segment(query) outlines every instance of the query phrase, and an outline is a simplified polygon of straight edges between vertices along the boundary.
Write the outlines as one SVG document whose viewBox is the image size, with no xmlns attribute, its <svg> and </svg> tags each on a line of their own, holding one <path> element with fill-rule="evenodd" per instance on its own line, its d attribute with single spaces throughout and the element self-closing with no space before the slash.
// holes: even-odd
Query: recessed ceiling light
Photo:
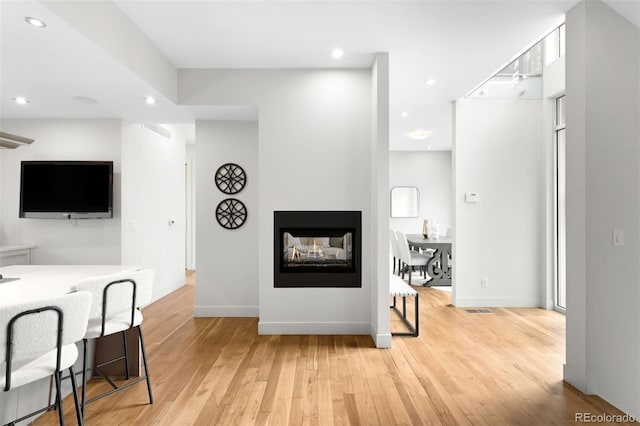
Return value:
<svg viewBox="0 0 640 426">
<path fill-rule="evenodd" d="M 46 27 L 46 24 L 44 22 L 37 18 L 31 17 L 25 17 L 25 21 L 31 25 L 38 28 L 42 28 Z"/>
<path fill-rule="evenodd" d="M 432 86 L 434 85 L 436 81 L 433 79 L 427 79 L 429 80 L 425 80 L 424 84 L 428 86 Z"/>
<path fill-rule="evenodd" d="M 427 150 L 431 150 L 432 146 L 431 148 L 431 145 L 428 145 L 427 148 Z"/>
<path fill-rule="evenodd" d="M 406 112 L 402 112 L 401 116 L 404 118 L 406 118 L 409 114 L 409 113 L 405 111 Z"/>
<path fill-rule="evenodd" d="M 25 97 L 19 96 L 15 97 L 11 99 L 16 103 L 20 105 L 25 105 L 31 102 L 30 101 L 30 100 Z"/>
<path fill-rule="evenodd" d="M 340 59 L 344 55 L 344 51 L 342 49 L 338 48 L 335 48 L 332 53 L 332 57 L 336 59 Z"/>
<path fill-rule="evenodd" d="M 157 99 L 155 97 L 149 96 L 147 96 L 143 98 L 143 101 L 149 105 L 154 105 L 157 103 Z"/>
<path fill-rule="evenodd" d="M 432 131 L 423 130 L 419 129 L 415 129 L 417 130 L 412 131 L 407 134 L 408 137 L 414 140 L 423 140 L 428 138 L 432 133 Z"/>
<path fill-rule="evenodd" d="M 85 104 L 92 105 L 98 104 L 99 102 L 97 99 L 86 96 L 73 96 L 73 100 L 79 103 Z"/>
</svg>

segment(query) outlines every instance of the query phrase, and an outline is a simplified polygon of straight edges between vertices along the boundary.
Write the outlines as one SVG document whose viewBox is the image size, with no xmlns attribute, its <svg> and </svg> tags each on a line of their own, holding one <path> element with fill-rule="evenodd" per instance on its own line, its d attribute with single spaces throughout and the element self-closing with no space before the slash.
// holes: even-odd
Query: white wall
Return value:
<svg viewBox="0 0 640 426">
<path fill-rule="evenodd" d="M 171 133 L 171 139 L 167 139 L 145 128 L 139 123 L 124 123 L 122 127 L 122 251 L 121 262 L 155 270 L 155 279 L 153 293 L 154 300 L 169 293 L 184 284 L 185 256 L 185 134 L 181 125 L 164 125 Z M 169 221 L 176 221 L 171 226 Z"/>
<path fill-rule="evenodd" d="M 542 186 L 544 181 L 541 155 L 542 149 L 542 101 L 528 100 L 461 100 L 456 103 L 455 120 L 454 162 L 455 232 L 454 287 L 453 303 L 457 306 L 540 306 L 540 281 L 542 277 L 544 236 L 543 230 L 544 212 L 541 200 Z M 466 192 L 478 192 L 479 200 L 476 204 L 464 202 Z M 488 277 L 488 288 L 480 288 L 481 277 Z"/>
<path fill-rule="evenodd" d="M 388 192 L 389 170 L 389 53 L 378 53 L 371 70 L 371 167 L 370 174 L 371 178 L 372 254 L 374 261 L 372 276 L 370 319 L 371 335 L 377 348 L 390 348 L 392 343 L 390 327 L 389 292 L 389 244 L 388 240 L 389 220 L 388 214 L 390 206 Z"/>
<path fill-rule="evenodd" d="M 235 316 L 258 317 L 258 221 L 259 217 L 258 194 L 258 123 L 238 121 L 196 121 L 196 143 L 197 196 L 196 219 L 198 224 L 197 245 L 198 266 L 197 275 L 195 316 L 212 317 L 231 317 Z M 240 228 L 233 230 L 225 229 L 218 224 L 215 217 L 216 205 L 226 198 L 236 198 L 243 202 L 247 209 L 247 220 Z M 234 163 L 240 165 L 247 175 L 246 185 L 240 193 L 231 195 L 219 191 L 215 185 L 214 178 L 217 168 L 226 163 Z"/>
<path fill-rule="evenodd" d="M 566 116 L 567 128 L 566 155 L 566 198 L 566 296 L 567 301 L 566 320 L 566 361 L 563 374 L 565 380 L 583 392 L 587 392 L 586 349 L 586 190 L 586 154 L 585 150 L 586 128 L 586 91 L 586 35 L 585 3 L 581 2 L 566 14 L 567 27 L 566 36 L 567 55 L 566 60 L 566 72 L 568 77 L 566 83 L 567 100 L 571 95 L 571 104 L 567 105 Z"/>
<path fill-rule="evenodd" d="M 436 219 L 440 229 L 440 233 L 444 235 L 453 222 L 452 203 L 452 160 L 451 151 L 391 151 L 389 157 L 389 177 L 390 189 L 397 186 L 413 186 L 418 188 L 420 192 L 420 218 L 389 218 L 390 226 L 405 233 L 422 234 L 423 219 Z"/>
<path fill-rule="evenodd" d="M 259 109 L 259 186 L 258 211 L 248 213 L 258 215 L 259 333 L 327 333 L 370 334 L 371 289 L 377 261 L 373 261 L 372 232 L 364 232 L 362 244 L 363 254 L 362 288 L 273 288 L 273 211 L 278 210 L 361 210 L 363 214 L 363 230 L 372 230 L 371 135 L 371 70 L 180 70 L 179 75 L 179 103 L 187 105 L 257 105 Z M 198 273 L 208 266 L 198 261 Z"/>
<path fill-rule="evenodd" d="M 584 391 L 598 395 L 629 414 L 640 417 L 640 230 L 640 133 L 638 125 L 640 110 L 640 34 L 638 28 L 598 0 L 578 3 L 567 15 L 567 222 L 567 359 L 565 367 L 565 380 Z M 624 229 L 625 243 L 622 248 L 612 245 L 612 229 Z"/>
<path fill-rule="evenodd" d="M 118 264 L 120 260 L 120 182 L 121 120 L 2 120 L 0 127 L 4 131 L 36 139 L 33 144 L 12 150 L 4 150 L 0 158 L 2 162 L 0 187 L 2 192 L 0 241 L 5 245 L 22 244 L 32 244 L 36 246 L 32 262 L 40 264 Z M 18 219 L 19 206 L 20 164 L 21 160 L 91 160 L 114 161 L 114 218 L 108 219 L 59 220 L 45 219 Z"/>
</svg>

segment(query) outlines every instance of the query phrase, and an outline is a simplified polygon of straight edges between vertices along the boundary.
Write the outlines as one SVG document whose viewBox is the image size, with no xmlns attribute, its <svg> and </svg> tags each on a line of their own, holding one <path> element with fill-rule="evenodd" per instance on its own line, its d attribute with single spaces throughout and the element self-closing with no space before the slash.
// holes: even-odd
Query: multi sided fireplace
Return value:
<svg viewBox="0 0 640 426">
<path fill-rule="evenodd" d="M 361 287 L 361 211 L 275 211 L 274 217 L 274 287 Z"/>
</svg>

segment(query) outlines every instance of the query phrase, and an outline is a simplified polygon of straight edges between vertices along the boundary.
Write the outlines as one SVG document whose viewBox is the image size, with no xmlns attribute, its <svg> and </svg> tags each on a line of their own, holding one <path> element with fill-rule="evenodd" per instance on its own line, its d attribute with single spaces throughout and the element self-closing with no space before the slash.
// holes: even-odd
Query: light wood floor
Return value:
<svg viewBox="0 0 640 426">
<path fill-rule="evenodd" d="M 148 405 L 146 386 L 142 383 L 87 406 L 86 425 L 191 425 L 258 424 L 333 425 L 417 425 L 422 424 L 545 425 L 574 423 L 575 413 L 622 414 L 600 398 L 587 396 L 562 382 L 562 365 L 564 361 L 564 315 L 539 309 L 491 309 L 491 314 L 472 314 L 449 305 L 449 294 L 436 289 L 419 288 L 421 303 L 421 333 L 419 338 L 395 337 L 392 350 L 374 349 L 370 336 L 257 336 L 257 318 L 192 318 L 194 286 L 188 285 L 144 309 L 144 329 L 156 403 Z M 57 424 L 56 414 L 51 412 L 36 420 L 37 425 Z M 66 420 L 74 425 L 73 403 L 70 397 L 65 400 Z M 97 380 L 89 384 L 89 396 L 106 387 Z M 403 325 L 394 321 L 393 329 Z"/>
</svg>

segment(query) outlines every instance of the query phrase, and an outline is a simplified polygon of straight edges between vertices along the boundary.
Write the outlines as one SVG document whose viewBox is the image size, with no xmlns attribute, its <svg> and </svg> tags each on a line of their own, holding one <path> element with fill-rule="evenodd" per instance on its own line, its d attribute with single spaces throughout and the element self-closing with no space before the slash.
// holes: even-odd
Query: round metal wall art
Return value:
<svg viewBox="0 0 640 426">
<path fill-rule="evenodd" d="M 245 222 L 247 218 L 247 210 L 245 206 L 241 201 L 232 198 L 228 198 L 219 203 L 216 209 L 216 220 L 221 226 L 227 229 L 236 229 L 242 226 Z"/>
<path fill-rule="evenodd" d="M 246 175 L 243 169 L 239 165 L 232 163 L 226 163 L 219 167 L 215 174 L 215 184 L 220 191 L 226 194 L 237 194 L 243 189 L 246 184 Z"/>
</svg>

